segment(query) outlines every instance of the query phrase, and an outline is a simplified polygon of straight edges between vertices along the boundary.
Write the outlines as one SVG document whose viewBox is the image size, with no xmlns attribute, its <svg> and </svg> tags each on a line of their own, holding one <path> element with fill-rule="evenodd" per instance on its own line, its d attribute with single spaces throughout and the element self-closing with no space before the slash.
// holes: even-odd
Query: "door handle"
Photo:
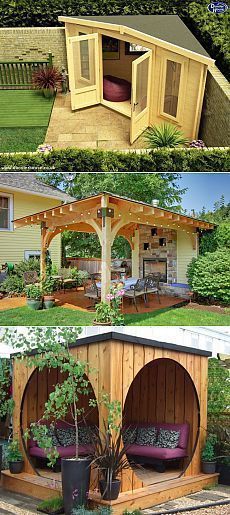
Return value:
<svg viewBox="0 0 230 515">
<path fill-rule="evenodd" d="M 133 106 L 133 111 L 135 111 L 135 109 L 138 104 L 138 102 L 135 103 L 134 101 Z"/>
</svg>

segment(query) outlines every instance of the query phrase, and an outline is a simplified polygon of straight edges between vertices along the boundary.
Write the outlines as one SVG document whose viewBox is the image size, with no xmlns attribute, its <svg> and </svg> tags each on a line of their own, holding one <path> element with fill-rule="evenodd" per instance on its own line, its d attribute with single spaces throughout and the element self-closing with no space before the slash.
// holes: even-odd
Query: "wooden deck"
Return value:
<svg viewBox="0 0 230 515">
<path fill-rule="evenodd" d="M 74 289 L 64 292 L 56 292 L 55 295 L 56 305 L 75 310 L 88 311 L 88 308 L 91 304 L 90 300 L 84 296 L 83 288 L 76 291 Z M 149 303 L 145 304 L 143 300 L 139 298 L 137 302 L 138 306 L 138 313 L 143 313 L 152 312 L 161 309 L 179 306 L 187 303 L 186 299 L 179 298 L 163 295 L 161 297 L 161 304 L 159 304 L 158 300 L 154 294 L 149 297 Z M 21 307 L 26 305 L 26 298 L 22 297 L 8 298 L 6 297 L 0 300 L 0 311 L 10 309 Z M 133 303 L 130 303 L 129 299 L 125 299 L 123 309 L 124 314 L 133 314 L 137 312 Z"/>
<path fill-rule="evenodd" d="M 207 475 L 201 474 L 191 477 L 184 477 L 150 485 L 143 488 L 123 493 L 120 494 L 117 500 L 109 502 L 101 500 L 99 492 L 89 492 L 89 498 L 93 506 L 102 505 L 111 505 L 114 514 L 119 515 L 123 513 L 126 509 L 132 510 L 137 509 L 143 509 L 166 502 L 198 491 L 205 487 L 215 484 L 218 479 L 218 474 Z M 10 491 L 25 494 L 38 499 L 47 499 L 61 494 L 61 486 L 60 481 L 50 478 L 41 477 L 24 473 L 13 475 L 8 470 L 2 472 L 2 484 L 4 488 Z"/>
</svg>

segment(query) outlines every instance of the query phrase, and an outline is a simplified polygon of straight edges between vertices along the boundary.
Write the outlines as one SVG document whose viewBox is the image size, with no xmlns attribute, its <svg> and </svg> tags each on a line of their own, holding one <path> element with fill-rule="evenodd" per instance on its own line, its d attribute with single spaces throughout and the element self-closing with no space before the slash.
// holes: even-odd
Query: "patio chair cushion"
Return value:
<svg viewBox="0 0 230 515">
<path fill-rule="evenodd" d="M 178 448 L 180 447 L 173 449 L 156 447 L 154 446 L 146 446 L 134 444 L 128 447 L 127 452 L 128 455 L 138 456 L 158 459 L 163 460 L 178 459 L 182 458 L 186 456 L 186 450 L 184 449 Z"/>
<path fill-rule="evenodd" d="M 180 435 L 180 431 L 176 431 L 165 429 L 160 428 L 160 429 L 157 440 L 155 443 L 155 447 L 168 448 L 174 449 L 179 446 L 178 445 Z"/>
<path fill-rule="evenodd" d="M 148 426 L 144 427 L 139 427 L 137 430 L 137 435 L 135 443 L 138 445 L 145 446 L 152 446 L 156 445 L 157 437 L 157 428 L 153 426 Z"/>
<path fill-rule="evenodd" d="M 76 448 L 75 445 L 65 447 L 63 446 L 58 446 L 56 447 L 60 457 L 69 457 L 74 456 L 76 452 Z M 47 458 L 46 454 L 44 450 L 36 446 L 35 446 L 29 449 L 29 451 L 30 455 L 35 457 L 42 458 Z M 90 454 L 92 451 L 92 447 L 90 446 L 78 446 L 78 449 L 79 455 L 83 455 L 82 456 Z"/>
</svg>

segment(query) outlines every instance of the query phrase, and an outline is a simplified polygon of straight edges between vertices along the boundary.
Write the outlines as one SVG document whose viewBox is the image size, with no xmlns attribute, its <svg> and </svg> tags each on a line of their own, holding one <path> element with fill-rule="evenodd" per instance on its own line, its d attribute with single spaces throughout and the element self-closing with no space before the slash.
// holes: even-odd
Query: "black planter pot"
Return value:
<svg viewBox="0 0 230 515">
<path fill-rule="evenodd" d="M 214 462 L 202 461 L 202 472 L 205 474 L 214 474 L 216 471 L 216 462 Z"/>
<path fill-rule="evenodd" d="M 217 471 L 220 475 L 218 480 L 219 484 L 227 485 L 230 486 L 230 465 L 225 464 L 223 463 L 219 463 L 217 466 Z"/>
<path fill-rule="evenodd" d="M 64 506 L 65 515 L 71 515 L 73 508 L 77 506 L 83 505 L 87 504 L 90 481 L 90 468 L 91 460 L 88 458 L 70 459 L 66 458 L 62 458 L 61 462 L 62 480 L 62 486 Z"/>
<path fill-rule="evenodd" d="M 113 480 L 109 486 L 105 480 L 101 480 L 99 481 L 100 491 L 101 495 L 104 500 L 115 500 L 118 498 L 120 490 L 120 486 L 121 484 L 120 480 L 116 479 L 117 480 Z"/>
<path fill-rule="evenodd" d="M 23 469 L 24 461 L 17 461 L 13 462 L 9 462 L 9 469 L 12 474 L 17 474 L 21 473 Z"/>
</svg>

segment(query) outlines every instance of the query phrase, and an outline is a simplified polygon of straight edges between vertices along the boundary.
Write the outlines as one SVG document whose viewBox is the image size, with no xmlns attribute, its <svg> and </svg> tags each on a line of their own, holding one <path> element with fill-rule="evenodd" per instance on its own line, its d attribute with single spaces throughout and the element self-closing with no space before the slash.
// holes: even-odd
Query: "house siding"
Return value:
<svg viewBox="0 0 230 515">
<path fill-rule="evenodd" d="M 40 226 L 30 226 L 21 228 L 11 231 L 0 231 L 0 264 L 7 262 L 17 263 L 24 259 L 24 252 L 27 250 L 31 251 L 40 250 L 41 244 Z M 44 197 L 22 192 L 13 192 L 13 216 L 14 219 L 57 206 L 60 202 L 59 200 L 44 198 Z M 53 263 L 60 267 L 61 263 L 61 236 L 59 235 L 55 237 L 50 246 L 50 252 Z M 12 191 L 0 185 L 0 193 L 12 193 Z"/>
<path fill-rule="evenodd" d="M 183 283 L 187 283 L 187 276 L 186 276 L 188 264 L 191 262 L 192 258 L 197 257 L 198 252 L 197 247 L 197 241 L 196 244 L 196 248 L 193 248 L 193 237 L 195 242 L 196 235 L 189 234 L 183 231 L 177 231 L 177 281 Z"/>
</svg>

